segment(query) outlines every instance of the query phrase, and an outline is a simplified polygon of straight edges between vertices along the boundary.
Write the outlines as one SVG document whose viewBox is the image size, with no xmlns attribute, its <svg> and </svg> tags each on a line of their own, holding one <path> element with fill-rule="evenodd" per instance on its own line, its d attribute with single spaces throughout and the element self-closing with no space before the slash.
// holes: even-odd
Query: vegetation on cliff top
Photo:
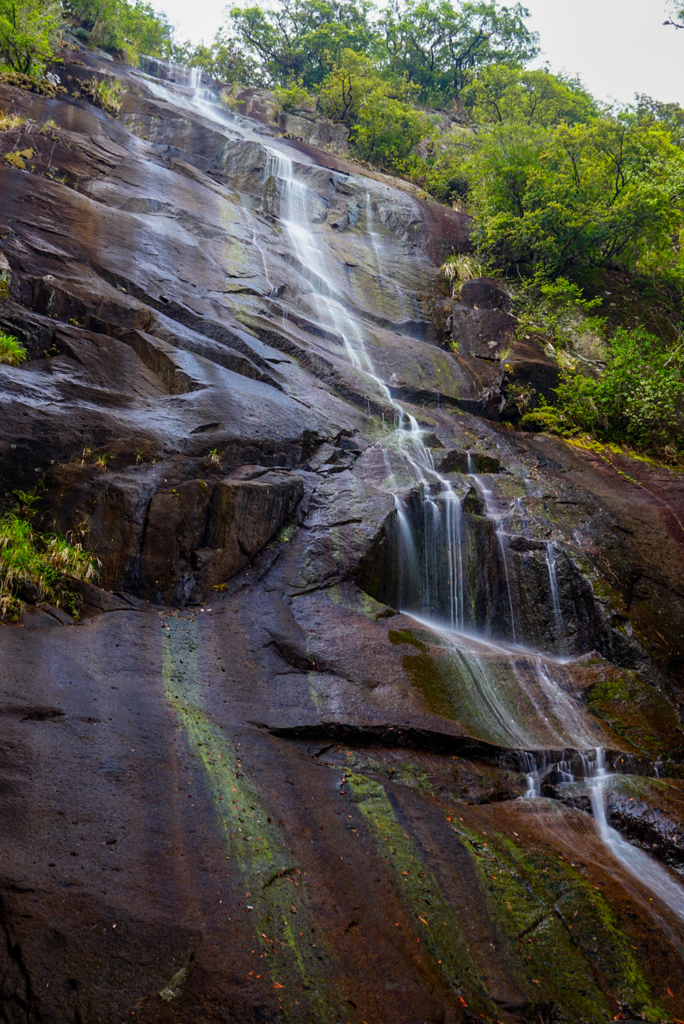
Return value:
<svg viewBox="0 0 684 1024">
<path fill-rule="evenodd" d="M 679 241 L 684 227 L 684 108 L 638 95 L 630 106 L 610 107 L 589 94 L 579 80 L 528 67 L 540 48 L 524 7 L 485 0 L 395 0 L 378 9 L 368 0 L 282 0 L 277 4 L 234 7 L 210 46 L 176 42 L 167 19 L 141 0 L 0 0 L 0 67 L 39 77 L 45 73 L 57 42 L 61 17 L 86 44 L 102 47 L 125 59 L 142 52 L 175 60 L 227 82 L 271 87 L 284 110 L 313 110 L 347 127 L 354 156 L 414 182 L 435 198 L 473 216 L 472 236 L 478 262 L 488 272 L 524 282 L 518 307 L 523 336 L 541 333 L 529 327 L 534 318 L 542 323 L 541 339 L 560 351 L 574 346 L 558 334 L 557 310 L 533 298 L 559 282 L 593 295 L 606 275 L 621 274 L 649 284 L 668 311 L 665 331 L 645 318 L 620 334 L 618 324 L 585 322 L 580 333 L 594 336 L 600 352 L 561 360 L 562 372 L 557 408 L 526 409 L 529 426 L 583 431 L 673 458 L 684 452 L 684 366 L 681 347 L 684 262 Z M 681 8 L 674 2 L 668 24 L 682 27 Z M 116 114 L 118 95 L 99 104 Z M 569 306 L 586 319 L 589 313 L 572 300 Z"/>
</svg>

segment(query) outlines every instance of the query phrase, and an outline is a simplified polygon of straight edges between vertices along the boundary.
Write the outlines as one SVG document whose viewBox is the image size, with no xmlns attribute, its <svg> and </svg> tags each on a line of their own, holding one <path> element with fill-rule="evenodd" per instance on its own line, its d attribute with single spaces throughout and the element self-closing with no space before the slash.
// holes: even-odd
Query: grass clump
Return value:
<svg viewBox="0 0 684 1024">
<path fill-rule="evenodd" d="M 28 353 L 15 337 L 6 334 L 0 331 L 0 365 L 18 366 L 28 359 Z"/>
<path fill-rule="evenodd" d="M 7 111 L 0 111 L 0 132 L 3 132 L 13 130 L 21 126 L 25 122 L 25 118 Z"/>
<path fill-rule="evenodd" d="M 75 581 L 91 581 L 97 578 L 99 564 L 97 559 L 67 537 L 39 533 L 33 525 L 36 497 L 19 491 L 17 506 L 0 517 L 0 619 L 16 620 L 22 612 L 26 603 L 39 604 L 43 603 L 68 609 L 74 616 L 78 612 L 80 598 L 73 585 Z"/>
<path fill-rule="evenodd" d="M 88 99 L 95 105 L 103 109 L 112 116 L 117 116 L 121 110 L 121 97 L 123 93 L 123 87 L 117 79 L 109 82 L 93 77 L 80 83 L 78 91 L 74 93 L 75 96 Z"/>
</svg>

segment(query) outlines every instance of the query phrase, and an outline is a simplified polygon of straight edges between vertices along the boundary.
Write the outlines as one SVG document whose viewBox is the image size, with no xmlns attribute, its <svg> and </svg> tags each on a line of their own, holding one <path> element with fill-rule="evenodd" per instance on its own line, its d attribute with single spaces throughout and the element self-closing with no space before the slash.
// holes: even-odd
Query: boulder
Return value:
<svg viewBox="0 0 684 1024">
<path fill-rule="evenodd" d="M 444 454 L 438 465 L 439 471 L 443 473 L 470 473 L 487 474 L 500 472 L 500 458 L 478 451 L 465 451 L 452 449 Z"/>
<path fill-rule="evenodd" d="M 509 313 L 498 309 L 477 309 L 463 303 L 454 304 L 451 315 L 446 323 L 451 343 L 456 345 L 460 355 L 477 357 L 488 360 L 498 360 L 509 347 L 516 331 L 516 320 Z"/>
<path fill-rule="evenodd" d="M 481 277 L 464 282 L 460 289 L 461 302 L 473 309 L 486 310 L 497 310 L 510 312 L 512 305 L 512 298 L 501 281 L 491 278 Z"/>
<path fill-rule="evenodd" d="M 558 363 L 546 353 L 539 343 L 530 339 L 524 339 L 515 343 L 506 357 L 504 369 L 504 381 L 501 389 L 509 401 L 504 414 L 515 417 L 522 408 L 532 408 L 538 404 L 539 396 L 543 396 L 549 404 L 555 404 L 560 371 Z M 515 400 L 521 395 L 528 395 L 527 401 L 522 406 Z"/>
</svg>

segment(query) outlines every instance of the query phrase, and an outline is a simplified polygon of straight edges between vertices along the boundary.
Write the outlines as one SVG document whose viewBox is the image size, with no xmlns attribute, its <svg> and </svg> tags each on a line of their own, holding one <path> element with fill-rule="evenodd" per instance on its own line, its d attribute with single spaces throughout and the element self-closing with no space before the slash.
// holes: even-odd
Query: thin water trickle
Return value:
<svg viewBox="0 0 684 1024">
<path fill-rule="evenodd" d="M 567 640 L 560 598 L 557 574 L 557 553 L 553 542 L 548 542 L 546 546 L 546 560 L 548 569 L 550 589 L 553 606 L 556 629 L 557 641 L 559 653 L 563 654 L 567 653 Z"/>
<path fill-rule="evenodd" d="M 509 574 L 507 546 L 507 537 L 503 524 L 503 514 L 497 509 L 492 490 L 487 485 L 481 476 L 475 473 L 470 473 L 482 498 L 486 515 L 494 525 L 497 543 L 503 568 L 510 616 L 510 625 L 513 643 L 517 643 L 516 624 Z M 472 457 L 468 452 L 468 465 L 472 464 Z"/>
<path fill-rule="evenodd" d="M 643 851 L 627 842 L 609 823 L 607 816 L 605 790 L 612 776 L 605 767 L 605 755 L 603 749 L 597 747 L 594 758 L 588 759 L 585 769 L 586 786 L 590 797 L 593 815 L 598 833 L 602 841 L 619 863 L 645 887 L 649 890 L 682 921 L 684 921 L 684 887 L 664 868 Z"/>
</svg>

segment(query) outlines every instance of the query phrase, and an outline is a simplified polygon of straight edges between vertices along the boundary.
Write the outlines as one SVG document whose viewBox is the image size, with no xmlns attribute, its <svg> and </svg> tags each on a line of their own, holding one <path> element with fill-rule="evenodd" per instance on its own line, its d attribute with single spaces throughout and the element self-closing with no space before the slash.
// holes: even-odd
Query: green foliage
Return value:
<svg viewBox="0 0 684 1024">
<path fill-rule="evenodd" d="M 499 124 L 482 133 L 466 168 L 470 186 L 470 208 L 476 218 L 475 237 L 480 253 L 501 266 L 543 272 L 550 277 L 588 267 L 621 266 L 627 269 L 680 275 L 682 270 L 677 244 L 672 243 L 681 226 L 684 191 L 684 157 L 664 129 L 625 118 L 604 116 L 585 124 L 562 124 L 549 128 L 512 121 Z"/>
<path fill-rule="evenodd" d="M 657 125 L 664 128 L 669 132 L 672 143 L 684 148 L 684 108 L 675 103 L 662 103 L 644 94 L 636 95 L 636 103 L 632 109 L 638 122 L 645 125 Z"/>
<path fill-rule="evenodd" d="M 311 106 L 311 97 L 305 88 L 298 82 L 294 82 L 290 87 L 283 87 L 277 86 L 274 91 L 278 102 L 282 110 L 288 111 L 306 108 Z"/>
<path fill-rule="evenodd" d="M 341 59 L 343 51 L 350 50 L 359 53 L 367 53 L 372 46 L 373 30 L 369 21 L 370 3 L 366 0 L 284 0 L 272 8 L 256 6 L 243 8 L 235 7 L 231 12 L 233 27 L 243 46 L 260 64 L 267 81 L 284 87 L 296 81 L 306 90 L 319 86 Z"/>
<path fill-rule="evenodd" d="M 123 58 L 131 59 L 138 53 L 165 57 L 169 55 L 172 44 L 172 29 L 165 16 L 157 14 L 150 3 L 140 0 L 63 0 L 64 11 L 81 28 L 79 33 L 88 45 L 97 46 Z"/>
<path fill-rule="evenodd" d="M 585 122 L 598 113 L 597 103 L 582 87 L 578 80 L 569 80 L 545 70 L 530 70 L 502 65 L 486 66 L 463 90 L 461 100 L 472 119 L 479 124 L 499 124 L 513 122 L 549 127 L 562 123 L 574 124 Z"/>
<path fill-rule="evenodd" d="M 53 51 L 59 28 L 60 6 L 56 0 L 0 0 L 0 70 L 9 70 L 34 77 L 39 77 L 44 73 L 46 66 L 53 58 Z"/>
<path fill-rule="evenodd" d="M 388 67 L 398 77 L 403 77 L 418 86 L 422 101 L 442 104 L 458 96 L 474 72 L 493 64 L 516 66 L 526 63 L 538 53 L 537 38 L 524 24 L 529 12 L 519 3 L 511 7 L 501 7 L 495 2 L 470 2 L 466 0 L 453 4 L 447 0 L 395 0 L 383 13 L 379 28 L 384 36 Z"/>
<path fill-rule="evenodd" d="M 641 328 L 630 331 L 620 328 L 610 341 L 605 368 L 601 374 L 592 375 L 573 369 L 563 370 L 557 391 L 558 405 L 554 409 L 542 401 L 539 407 L 522 418 L 521 425 L 530 429 L 544 429 L 571 434 L 584 431 L 602 441 L 615 442 L 643 451 L 673 459 L 684 454 L 684 347 L 681 343 L 671 349 Z"/>
<path fill-rule="evenodd" d="M 19 500 L 17 508 L 0 516 L 0 618 L 16 619 L 21 613 L 26 600 L 67 607 L 74 614 L 78 609 L 78 596 L 73 591 L 73 580 L 87 581 L 95 579 L 98 571 L 97 560 L 84 551 L 80 543 L 74 543 L 66 538 L 38 533 L 33 527 L 35 496 L 19 492 L 17 496 Z"/>
<path fill-rule="evenodd" d="M 604 372 L 597 378 L 569 372 L 562 374 L 558 390 L 559 406 L 565 418 L 581 429 L 585 429 L 600 439 L 612 440 L 644 450 L 672 454 L 684 451 L 684 349 L 681 345 L 669 350 L 658 339 L 641 329 L 630 331 L 618 329 L 610 342 L 610 351 Z"/>
<path fill-rule="evenodd" d="M 550 343 L 557 349 L 571 348 L 576 350 L 580 339 L 593 336 L 603 354 L 602 338 L 607 318 L 596 315 L 595 311 L 602 303 L 601 297 L 591 300 L 584 299 L 582 288 L 562 276 L 551 281 L 540 278 L 523 290 L 519 297 L 517 310 L 518 318 L 517 337 L 522 338 L 533 337 L 542 343 Z"/>
<path fill-rule="evenodd" d="M 0 365 L 18 366 L 28 358 L 28 354 L 24 348 L 15 337 L 6 334 L 0 330 Z"/>
<path fill-rule="evenodd" d="M 360 157 L 385 169 L 402 173 L 408 171 L 415 162 L 411 160 L 412 152 L 430 130 L 428 118 L 405 102 L 387 95 L 380 88 L 366 95 L 362 104 L 352 138 L 354 149 Z"/>
</svg>

